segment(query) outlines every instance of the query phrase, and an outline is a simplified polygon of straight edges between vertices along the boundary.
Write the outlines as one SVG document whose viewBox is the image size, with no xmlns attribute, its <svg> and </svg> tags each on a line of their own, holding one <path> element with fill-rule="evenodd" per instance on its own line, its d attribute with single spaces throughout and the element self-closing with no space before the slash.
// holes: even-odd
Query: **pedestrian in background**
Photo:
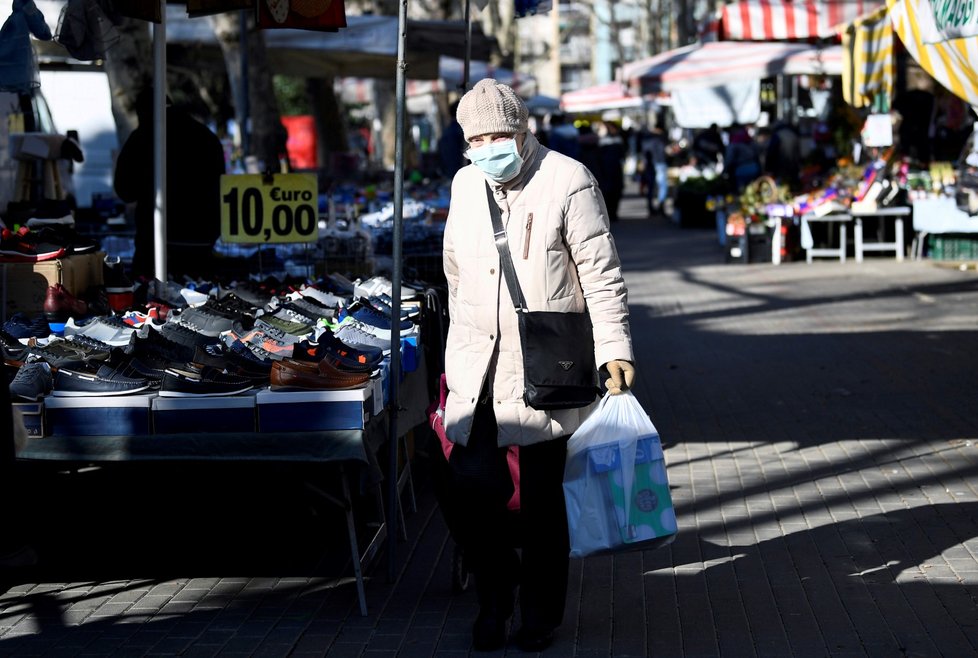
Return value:
<svg viewBox="0 0 978 658">
<path fill-rule="evenodd" d="M 618 125 L 613 122 L 604 122 L 598 126 L 598 169 L 595 173 L 607 207 L 609 219 L 613 222 L 618 220 L 618 210 L 624 187 L 624 163 L 627 152 L 626 145 Z"/>
<path fill-rule="evenodd" d="M 660 126 L 654 126 L 642 141 L 642 148 L 644 163 L 644 174 L 646 178 L 646 196 L 650 216 L 661 213 L 668 195 L 668 168 L 666 150 L 666 135 Z"/>
<path fill-rule="evenodd" d="M 737 124 L 730 127 L 728 144 L 724 154 L 724 173 L 733 189 L 738 192 L 742 191 L 744 187 L 760 176 L 762 172 L 760 158 L 760 153 L 749 132 L 745 126 Z"/>
<path fill-rule="evenodd" d="M 166 111 L 166 148 L 167 270 L 174 274 L 213 277 L 215 264 L 213 247 L 221 231 L 220 177 L 225 173 L 224 148 L 215 133 L 187 113 L 170 105 L 168 100 Z M 116 161 L 114 189 L 121 200 L 136 203 L 135 213 L 136 232 L 133 274 L 151 277 L 154 273 L 154 212 L 156 191 L 154 182 L 153 89 L 148 86 L 138 92 L 135 108 L 139 123 L 124 144 Z"/>
<path fill-rule="evenodd" d="M 593 327 L 596 361 L 609 372 L 609 392 L 627 391 L 635 377 L 625 287 L 606 209 L 594 175 L 580 163 L 542 146 L 527 129 L 528 108 L 509 86 L 484 78 L 463 97 L 457 110 L 472 164 L 460 170 L 453 180 L 450 209 L 444 236 L 444 267 L 449 289 L 450 326 L 446 350 L 447 400 L 445 410 L 445 432 L 454 445 L 449 464 L 475 460 L 479 471 L 494 473 L 499 485 L 481 485 L 464 477 L 457 478 L 456 504 L 466 511 L 460 527 L 453 528 L 475 580 L 479 609 L 471 636 L 476 651 L 503 648 L 518 589 L 522 621 L 514 640 L 524 651 L 539 651 L 549 646 L 562 622 L 567 589 L 569 542 L 562 484 L 567 438 L 589 414 L 591 407 L 547 412 L 528 407 L 524 401 L 523 359 L 516 312 L 502 275 L 487 202 L 487 184 L 499 209 L 523 292 L 531 311 L 589 312 Z M 507 534 L 510 516 L 506 505 L 514 490 L 504 458 L 509 445 L 519 445 L 520 497 L 516 538 Z"/>
</svg>

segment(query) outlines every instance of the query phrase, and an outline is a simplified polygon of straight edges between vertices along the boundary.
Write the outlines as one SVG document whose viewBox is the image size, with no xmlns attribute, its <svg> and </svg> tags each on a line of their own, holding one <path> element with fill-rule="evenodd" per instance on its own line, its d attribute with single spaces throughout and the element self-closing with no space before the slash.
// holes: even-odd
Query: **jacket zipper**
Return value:
<svg viewBox="0 0 978 658">
<path fill-rule="evenodd" d="M 533 218 L 533 214 L 532 212 L 528 214 L 525 232 L 523 255 L 524 260 L 528 259 L 530 241 L 532 226 Z"/>
</svg>

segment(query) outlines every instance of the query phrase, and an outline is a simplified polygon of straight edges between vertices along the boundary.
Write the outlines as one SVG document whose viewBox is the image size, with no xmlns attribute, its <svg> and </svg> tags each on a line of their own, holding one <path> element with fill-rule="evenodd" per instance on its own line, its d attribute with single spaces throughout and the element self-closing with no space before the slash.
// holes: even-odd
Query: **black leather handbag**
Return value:
<svg viewBox="0 0 978 658">
<path fill-rule="evenodd" d="M 551 410 L 580 408 L 593 403 L 599 391 L 595 364 L 592 327 L 589 313 L 568 313 L 528 310 L 515 270 L 509 246 L 507 233 L 502 225 L 499 209 L 487 183 L 486 190 L 495 243 L 500 255 L 500 265 L 517 313 L 523 356 L 525 393 L 524 400 L 528 406 L 540 410 Z"/>
</svg>

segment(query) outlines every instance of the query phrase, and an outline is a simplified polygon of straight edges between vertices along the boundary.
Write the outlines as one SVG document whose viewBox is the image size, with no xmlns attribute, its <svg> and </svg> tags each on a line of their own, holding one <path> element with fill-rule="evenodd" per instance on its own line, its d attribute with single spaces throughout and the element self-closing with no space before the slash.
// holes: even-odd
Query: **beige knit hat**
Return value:
<svg viewBox="0 0 978 658">
<path fill-rule="evenodd" d="M 512 88 L 493 79 L 487 78 L 480 81 L 459 100 L 456 117 L 463 130 L 465 139 L 480 135 L 496 133 L 522 133 L 528 130 L 528 108 Z"/>
</svg>

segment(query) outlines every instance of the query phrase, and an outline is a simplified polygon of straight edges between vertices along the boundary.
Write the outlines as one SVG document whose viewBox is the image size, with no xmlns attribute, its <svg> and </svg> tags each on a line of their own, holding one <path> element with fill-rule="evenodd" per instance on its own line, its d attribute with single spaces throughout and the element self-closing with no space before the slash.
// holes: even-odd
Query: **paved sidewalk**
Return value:
<svg viewBox="0 0 978 658">
<path fill-rule="evenodd" d="M 645 220 L 639 199 L 623 202 L 623 220 L 614 228 L 628 279 L 638 362 L 636 393 L 662 433 L 681 530 L 674 544 L 658 551 L 572 561 L 566 621 L 548 655 L 586 658 L 612 656 L 969 656 L 978 650 L 978 274 L 930 264 L 869 257 L 865 262 L 726 265 L 711 230 L 682 230 L 664 220 Z M 15 502 L 30 511 L 45 567 L 0 586 L 0 655 L 371 656 L 468 656 L 469 628 L 476 609 L 473 592 L 451 593 L 452 545 L 424 478 L 425 457 L 417 454 L 418 511 L 407 518 L 408 540 L 399 542 L 400 578 L 389 584 L 383 558 L 368 580 L 369 617 L 361 618 L 343 557 L 345 538 L 342 525 L 323 531 L 323 510 L 310 506 L 287 472 L 162 466 L 56 475 L 37 480 L 45 488 Z"/>
</svg>

